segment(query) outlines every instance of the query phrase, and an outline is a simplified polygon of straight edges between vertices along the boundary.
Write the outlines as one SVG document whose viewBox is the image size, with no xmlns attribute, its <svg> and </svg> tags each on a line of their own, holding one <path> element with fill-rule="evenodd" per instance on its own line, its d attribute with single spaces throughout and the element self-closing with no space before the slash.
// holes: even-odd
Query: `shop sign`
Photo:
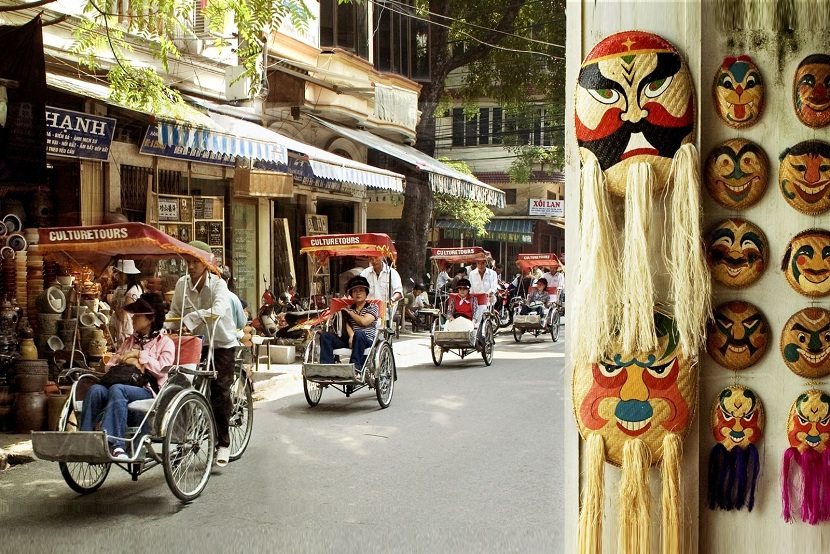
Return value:
<svg viewBox="0 0 830 554">
<path fill-rule="evenodd" d="M 151 155 L 210 164 L 234 167 L 236 164 L 236 157 L 232 155 L 193 147 L 178 145 L 174 145 L 164 146 L 160 143 L 158 135 L 158 125 L 149 125 L 146 132 L 139 151 L 142 154 Z"/>
<path fill-rule="evenodd" d="M 555 217 L 564 218 L 565 214 L 564 200 L 531 199 L 529 201 L 529 206 L 528 215 L 533 216 Z"/>
<path fill-rule="evenodd" d="M 46 131 L 47 153 L 53 155 L 77 158 L 99 160 L 107 160 L 113 138 L 116 120 L 112 118 L 93 115 L 80 112 L 47 106 L 46 111 Z"/>
<path fill-rule="evenodd" d="M 179 198 L 168 198 L 159 196 L 158 201 L 158 207 L 159 221 L 180 221 L 179 204 Z"/>
</svg>

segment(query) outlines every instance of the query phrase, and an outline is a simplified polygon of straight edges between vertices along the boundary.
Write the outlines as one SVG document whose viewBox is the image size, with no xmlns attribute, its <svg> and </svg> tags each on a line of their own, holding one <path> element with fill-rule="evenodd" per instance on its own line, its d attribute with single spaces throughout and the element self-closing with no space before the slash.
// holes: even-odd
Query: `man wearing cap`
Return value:
<svg viewBox="0 0 830 554">
<path fill-rule="evenodd" d="M 376 256 L 371 258 L 371 265 L 362 271 L 359 275 L 368 281 L 369 285 L 369 298 L 382 300 L 387 303 L 392 302 L 396 302 L 403 298 L 403 290 L 401 278 L 398 272 L 387 264 L 382 256 Z"/>
<path fill-rule="evenodd" d="M 376 323 L 379 318 L 379 312 L 376 304 L 367 302 L 369 290 L 369 283 L 367 279 L 358 275 L 348 281 L 345 293 L 355 302 L 343 310 L 346 315 L 344 328 L 347 336 L 343 337 L 331 332 L 322 333 L 320 343 L 320 362 L 328 364 L 334 363 L 334 349 L 351 348 L 350 362 L 354 364 L 356 369 L 362 370 L 366 357 L 366 350 L 370 348 L 374 341 L 377 332 Z"/>
<path fill-rule="evenodd" d="M 236 329 L 229 292 L 226 282 L 219 276 L 211 273 L 205 263 L 196 258 L 189 258 L 188 263 L 188 274 L 181 277 L 176 284 L 167 319 L 181 318 L 181 324 L 193 333 L 205 337 L 208 345 L 213 345 L 214 367 L 217 372 L 217 378 L 211 381 L 211 402 L 217 427 L 217 443 L 216 464 L 221 467 L 228 464 L 230 452 L 229 418 L 232 408 L 230 390 L 234 377 L 234 348 L 239 345 L 236 335 Z M 213 255 L 209 246 L 201 241 L 191 241 L 189 245 L 207 253 L 211 260 Z M 178 329 L 178 322 L 167 324 L 174 329 Z M 213 317 L 219 317 L 219 321 L 213 326 Z"/>
</svg>

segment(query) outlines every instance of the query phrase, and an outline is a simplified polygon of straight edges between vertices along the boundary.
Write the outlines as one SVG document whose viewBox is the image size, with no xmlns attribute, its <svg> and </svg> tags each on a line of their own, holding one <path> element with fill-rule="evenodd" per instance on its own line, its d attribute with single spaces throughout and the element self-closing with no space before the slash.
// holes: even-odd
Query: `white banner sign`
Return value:
<svg viewBox="0 0 830 554">
<path fill-rule="evenodd" d="M 564 218 L 565 214 L 564 200 L 531 199 L 530 198 L 528 215 L 533 216 L 558 217 Z"/>
</svg>

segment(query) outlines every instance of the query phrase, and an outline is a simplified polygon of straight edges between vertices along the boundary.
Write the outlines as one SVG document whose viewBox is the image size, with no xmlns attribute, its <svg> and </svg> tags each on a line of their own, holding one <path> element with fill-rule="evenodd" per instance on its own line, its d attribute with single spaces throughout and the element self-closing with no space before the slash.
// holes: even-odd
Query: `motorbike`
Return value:
<svg viewBox="0 0 830 554">
<path fill-rule="evenodd" d="M 495 297 L 494 311 L 497 315 L 499 320 L 499 327 L 502 328 L 511 324 L 513 320 L 513 312 L 510 308 L 510 298 L 511 300 L 510 284 L 499 279 L 498 288 Z"/>
</svg>

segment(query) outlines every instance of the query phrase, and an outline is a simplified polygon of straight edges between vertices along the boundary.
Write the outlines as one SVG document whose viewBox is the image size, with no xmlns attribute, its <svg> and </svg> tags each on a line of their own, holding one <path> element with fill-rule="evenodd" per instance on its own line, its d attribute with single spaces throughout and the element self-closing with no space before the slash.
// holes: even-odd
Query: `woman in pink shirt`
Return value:
<svg viewBox="0 0 830 554">
<path fill-rule="evenodd" d="M 175 345 L 162 329 L 165 318 L 164 304 L 161 296 L 154 293 L 145 293 L 136 301 L 124 307 L 125 311 L 131 315 L 134 332 L 125 341 L 106 365 L 107 370 L 117 364 L 132 365 L 141 370 L 147 378 L 147 384 L 143 387 L 131 385 L 117 384 L 108 387 L 98 384 L 93 385 L 87 393 L 84 402 L 80 427 L 82 431 L 91 431 L 98 416 L 103 411 L 102 429 L 107 433 L 113 456 L 117 459 L 129 459 L 124 450 L 124 437 L 127 425 L 128 405 L 132 401 L 153 398 L 166 381 L 168 368 L 173 364 L 175 356 Z"/>
</svg>

